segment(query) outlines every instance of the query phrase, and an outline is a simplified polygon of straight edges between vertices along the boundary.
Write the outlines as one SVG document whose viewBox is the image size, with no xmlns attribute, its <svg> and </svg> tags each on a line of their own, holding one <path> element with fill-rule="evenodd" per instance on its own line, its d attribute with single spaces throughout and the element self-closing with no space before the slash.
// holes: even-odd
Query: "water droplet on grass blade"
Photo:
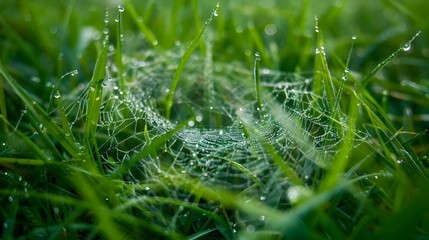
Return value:
<svg viewBox="0 0 429 240">
<path fill-rule="evenodd" d="M 356 40 L 357 36 L 355 35 L 353 35 L 352 38 L 352 40 Z"/>
<path fill-rule="evenodd" d="M 410 52 L 411 50 L 411 44 L 409 43 L 407 43 L 403 45 L 402 50 L 406 52 Z"/>
<path fill-rule="evenodd" d="M 315 53 L 318 54 L 320 54 L 320 52 L 319 48 L 316 48 L 316 49 Z"/>
<path fill-rule="evenodd" d="M 213 16 L 216 17 L 217 17 L 219 13 L 218 12 L 219 6 L 219 2 L 217 2 L 216 7 L 213 13 Z"/>
<path fill-rule="evenodd" d="M 188 122 L 188 126 L 191 127 L 195 126 L 195 122 L 191 120 L 189 121 Z"/>
<path fill-rule="evenodd" d="M 60 98 L 61 96 L 60 91 L 59 93 L 58 89 L 54 96 L 56 99 Z"/>
<path fill-rule="evenodd" d="M 118 5 L 118 8 L 119 12 L 124 12 L 124 7 L 120 5 Z"/>
</svg>

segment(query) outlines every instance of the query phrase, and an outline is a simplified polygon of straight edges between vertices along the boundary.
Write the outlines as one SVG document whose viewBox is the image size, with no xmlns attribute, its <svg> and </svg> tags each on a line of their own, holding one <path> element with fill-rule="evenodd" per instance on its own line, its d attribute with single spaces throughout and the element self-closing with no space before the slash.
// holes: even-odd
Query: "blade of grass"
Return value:
<svg viewBox="0 0 429 240">
<path fill-rule="evenodd" d="M 31 117 L 36 117 L 38 121 L 34 120 L 33 126 L 37 129 L 40 122 L 47 129 L 49 129 L 48 133 L 54 137 L 66 150 L 70 155 L 79 160 L 78 154 L 77 156 L 78 151 L 76 146 L 74 142 L 70 139 L 66 138 L 65 134 L 61 128 L 54 122 L 52 118 L 40 105 L 35 102 L 25 90 L 12 79 L 13 78 L 6 73 L 3 66 L 0 61 L 0 74 L 3 75 L 4 79 L 13 90 L 16 95 L 21 99 L 33 116 Z M 59 159 L 62 159 L 62 155 L 59 153 Z"/>
<path fill-rule="evenodd" d="M 24 141 L 26 145 L 32 152 L 35 156 L 40 158 L 44 163 L 46 163 L 50 160 L 49 159 L 46 155 L 40 148 L 40 147 L 36 145 L 33 141 L 31 141 L 29 137 L 24 134 L 18 129 L 17 128 L 14 132 L 14 134 L 16 134 Z M 11 125 L 7 120 L 3 119 L 7 124 L 7 125 L 12 128 L 15 127 Z"/>
<path fill-rule="evenodd" d="M 355 135 L 353 130 L 356 128 L 357 106 L 357 99 L 354 97 L 352 97 L 349 104 L 349 110 L 347 128 L 346 134 L 342 142 L 331 166 L 321 184 L 319 189 L 322 191 L 326 191 L 332 188 L 336 185 L 341 182 L 343 176 L 345 171 L 346 171 L 349 160 L 349 156 L 353 148 Z"/>
<path fill-rule="evenodd" d="M 419 36 L 421 32 L 419 31 L 405 44 L 398 49 L 384 60 L 375 67 L 362 81 L 359 87 L 359 91 L 360 91 L 366 87 L 374 75 L 383 68 L 389 63 L 398 55 L 402 52 L 407 51 L 410 49 L 412 43 L 415 39 L 415 38 Z"/>
<path fill-rule="evenodd" d="M 41 84 L 45 85 L 48 74 L 46 69 L 43 65 L 41 61 L 37 58 L 33 46 L 28 43 L 9 25 L 4 18 L 0 15 L 0 25 L 3 26 L 3 31 L 8 33 L 8 37 L 14 42 L 18 45 L 18 49 L 23 52 L 24 55 L 26 59 L 30 61 L 32 65 L 36 68 L 39 74 L 41 82 Z"/>
<path fill-rule="evenodd" d="M 171 108 L 173 104 L 173 100 L 175 92 L 176 89 L 183 70 L 185 66 L 199 42 L 203 34 L 215 15 L 218 10 L 219 6 L 219 2 L 208 19 L 205 23 L 203 27 L 195 38 L 188 47 L 183 55 L 175 72 L 172 83 L 170 87 L 169 92 L 167 96 L 165 113 L 167 119 L 170 119 L 171 113 Z"/>
<path fill-rule="evenodd" d="M 263 111 L 262 110 L 261 89 L 260 78 L 260 74 L 259 63 L 261 59 L 260 55 L 257 51 L 255 54 L 254 67 L 254 77 L 253 75 L 254 81 L 255 91 L 256 95 L 257 107 L 257 112 Z"/>
<path fill-rule="evenodd" d="M 7 113 L 6 101 L 4 91 L 3 81 L 3 77 L 0 76 L 0 113 L 2 117 L 3 121 L 4 129 L 4 134 L 7 136 L 9 136 L 9 131 L 7 123 L 8 116 Z"/>
<path fill-rule="evenodd" d="M 4 163 L 15 164 L 25 165 L 34 166 L 41 166 L 46 164 L 46 162 L 42 160 L 36 159 L 17 158 L 14 158 L 0 157 L 0 165 Z"/>
<path fill-rule="evenodd" d="M 325 53 L 322 33 L 319 27 L 319 22 L 316 16 L 316 37 L 317 35 L 316 49 L 314 81 L 314 88 L 315 94 L 319 96 L 323 96 L 323 89 L 326 95 L 330 110 L 329 112 L 333 113 L 336 98 L 335 93 L 334 86 L 330 72 L 328 66 Z"/>
<path fill-rule="evenodd" d="M 253 41 L 257 50 L 260 54 L 261 57 L 265 63 L 269 66 L 271 66 L 271 59 L 269 54 L 262 39 L 261 39 L 260 35 L 257 31 L 254 23 L 249 23 L 248 25 L 248 29 L 250 36 L 250 37 Z"/>
<path fill-rule="evenodd" d="M 198 8 L 198 0 L 192 0 L 192 5 L 194 18 L 196 29 L 201 29 L 200 16 Z M 199 45 L 201 56 L 206 56 L 206 49 L 204 41 L 201 41 L 199 44 Z"/>
<path fill-rule="evenodd" d="M 302 186 L 303 184 L 301 180 L 298 176 L 293 167 L 289 165 L 290 163 L 284 160 L 282 156 L 278 153 L 277 149 L 268 142 L 263 139 L 262 135 L 258 129 L 252 124 L 253 120 L 252 117 L 244 113 L 240 113 L 239 117 L 243 124 L 243 128 L 247 129 L 249 133 L 249 137 L 256 138 L 258 142 L 262 145 L 269 155 L 271 156 L 272 160 L 283 173 L 285 177 L 289 178 L 292 183 L 296 185 Z"/>
<path fill-rule="evenodd" d="M 339 112 L 340 110 L 337 108 L 341 105 L 340 104 L 342 98 L 342 94 L 345 82 L 346 81 L 347 81 L 349 69 L 349 65 L 353 50 L 356 37 L 357 36 L 352 36 L 352 41 L 348 56 L 346 62 L 345 67 L 338 92 L 337 94 L 335 103 L 333 111 L 335 114 Z"/>
<path fill-rule="evenodd" d="M 139 29 L 145 36 L 147 39 L 149 44 L 154 48 L 158 45 L 158 41 L 156 37 L 152 31 L 150 29 L 144 22 L 144 20 L 140 19 L 138 15 L 136 10 L 132 4 L 129 0 L 124 0 L 124 2 L 132 18 Z"/>
<path fill-rule="evenodd" d="M 84 127 L 85 131 L 86 147 L 87 153 L 92 157 L 94 152 L 96 154 L 97 164 L 100 171 L 103 169 L 100 156 L 98 152 L 98 148 L 95 136 L 96 136 L 97 125 L 99 118 L 100 110 L 102 102 L 103 87 L 102 86 L 105 74 L 105 69 L 107 61 L 108 39 L 107 35 L 104 40 L 103 47 L 97 59 L 90 85 L 87 106 L 87 110 L 85 122 Z"/>
<path fill-rule="evenodd" d="M 402 165 L 406 171 L 409 177 L 415 180 L 415 186 L 418 186 L 420 184 L 426 184 L 429 180 L 429 175 L 426 170 L 422 163 L 410 148 L 403 144 L 401 142 L 396 136 L 390 140 L 391 149 L 389 151 L 389 148 L 383 139 L 382 135 L 391 136 L 395 136 L 393 128 L 395 129 L 389 121 L 385 118 L 381 119 L 376 113 L 379 107 L 376 101 L 372 98 L 371 94 L 366 91 L 364 97 L 369 100 L 365 102 L 359 98 L 357 93 L 353 94 L 358 98 L 359 102 L 364 108 L 374 126 L 378 128 L 374 128 L 379 139 L 383 147 L 386 156 L 391 156 L 391 151 L 392 151 L 399 156 L 401 156 L 400 152 L 407 152 L 408 154 L 404 156 L 403 160 L 404 162 Z"/>
<path fill-rule="evenodd" d="M 104 198 L 100 200 L 100 196 L 104 196 L 104 194 L 100 194 L 96 191 L 94 191 L 94 183 L 91 182 L 91 179 L 87 179 L 87 176 L 81 174 L 77 172 L 73 172 L 69 177 L 71 182 L 73 182 L 75 186 L 79 191 L 86 202 L 90 203 L 91 207 L 89 209 L 94 215 L 97 219 L 97 231 L 101 233 L 107 239 L 117 240 L 118 239 L 124 239 L 124 236 L 118 228 L 118 224 L 115 223 L 113 216 L 109 211 L 104 200 Z"/>
<path fill-rule="evenodd" d="M 117 18 L 116 17 L 115 21 L 117 24 L 116 48 L 116 52 L 115 56 L 117 68 L 118 68 L 119 80 L 120 88 L 123 93 L 126 93 L 125 89 L 125 85 L 123 73 L 122 51 L 122 43 L 123 39 L 122 26 L 123 25 L 122 20 L 122 13 L 124 12 L 124 8 L 120 5 L 118 5 L 118 9 Z"/>
<path fill-rule="evenodd" d="M 218 159 L 220 159 L 229 162 L 230 164 L 238 169 L 250 178 L 256 184 L 260 187 L 264 187 L 262 186 L 264 185 L 258 177 L 253 174 L 255 173 L 253 173 L 245 167 L 239 163 L 228 158 L 223 157 L 219 156 L 213 156 L 213 158 Z"/>
</svg>

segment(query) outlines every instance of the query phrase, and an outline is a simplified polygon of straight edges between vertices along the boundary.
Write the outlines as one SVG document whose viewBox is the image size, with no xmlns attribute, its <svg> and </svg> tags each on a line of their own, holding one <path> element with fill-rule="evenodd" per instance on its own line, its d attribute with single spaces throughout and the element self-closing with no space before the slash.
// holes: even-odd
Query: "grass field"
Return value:
<svg viewBox="0 0 429 240">
<path fill-rule="evenodd" d="M 2 0 L 0 4 L 0 207 L 1 239 L 429 239 L 429 159 L 429 37 L 429 25 L 426 14 L 429 4 L 423 0 L 382 0 L 369 2 L 340 0 L 312 1 L 271 0 L 261 1 L 134 0 L 110 1 L 56 1 Z"/>
</svg>

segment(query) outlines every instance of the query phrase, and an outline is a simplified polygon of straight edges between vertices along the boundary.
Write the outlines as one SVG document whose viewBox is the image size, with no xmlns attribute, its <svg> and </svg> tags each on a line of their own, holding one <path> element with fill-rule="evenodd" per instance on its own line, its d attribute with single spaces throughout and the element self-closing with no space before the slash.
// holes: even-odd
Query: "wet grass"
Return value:
<svg viewBox="0 0 429 240">
<path fill-rule="evenodd" d="M 0 216 L 2 239 L 122 239 L 285 239 L 386 239 L 429 238 L 429 209 L 427 205 L 429 190 L 428 157 L 429 97 L 428 25 L 425 10 L 429 5 L 423 0 L 406 4 L 393 0 L 364 3 L 345 1 L 221 1 L 217 3 L 195 1 L 125 1 L 121 2 L 43 1 L 39 2 L 6 0 L 0 3 Z M 242 159 L 250 159 L 254 163 L 269 161 L 270 167 L 261 169 Z M 216 161 L 218 170 L 212 170 L 207 161 Z M 224 168 L 218 163 L 229 164 L 234 171 Z M 206 141 L 214 145 L 201 146 Z M 218 184 L 217 179 L 229 184 Z"/>
</svg>

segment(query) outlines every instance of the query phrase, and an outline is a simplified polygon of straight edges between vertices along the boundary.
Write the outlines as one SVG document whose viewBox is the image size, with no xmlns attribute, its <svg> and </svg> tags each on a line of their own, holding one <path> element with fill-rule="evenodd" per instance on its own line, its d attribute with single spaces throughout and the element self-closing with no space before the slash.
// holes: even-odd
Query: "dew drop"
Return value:
<svg viewBox="0 0 429 240">
<path fill-rule="evenodd" d="M 189 121 L 188 122 L 188 126 L 191 127 L 195 126 L 195 122 L 191 120 Z"/>
<path fill-rule="evenodd" d="M 352 40 L 356 40 L 357 36 L 355 35 L 353 35 L 352 38 Z"/>
<path fill-rule="evenodd" d="M 60 98 L 61 96 L 60 92 L 57 90 L 54 96 L 56 99 Z"/>
<path fill-rule="evenodd" d="M 259 52 L 255 52 L 255 56 L 257 61 L 258 61 L 262 58 L 261 57 Z"/>
<path fill-rule="evenodd" d="M 250 233 L 253 233 L 255 231 L 255 227 L 254 226 L 250 224 L 250 225 L 247 226 L 246 231 Z"/>
<path fill-rule="evenodd" d="M 118 8 L 119 12 L 124 12 L 124 10 L 125 10 L 123 6 L 119 5 L 118 4 Z"/>
<path fill-rule="evenodd" d="M 273 35 L 277 33 L 277 29 L 276 25 L 272 24 L 267 24 L 264 29 L 264 32 L 268 35 Z"/>
<path fill-rule="evenodd" d="M 216 7 L 213 13 L 213 16 L 217 17 L 218 16 L 219 2 L 217 2 Z"/>
<path fill-rule="evenodd" d="M 406 52 L 412 51 L 411 50 L 411 44 L 409 43 L 407 43 L 403 45 L 402 50 Z"/>
<path fill-rule="evenodd" d="M 179 206 L 178 209 L 179 213 L 180 212 L 184 210 L 184 207 L 183 206 Z"/>
<path fill-rule="evenodd" d="M 399 164 L 403 163 L 403 159 L 399 158 L 397 160 L 398 165 Z"/>
<path fill-rule="evenodd" d="M 32 78 L 31 76 L 31 81 L 35 82 L 36 83 L 40 83 L 40 78 L 39 78 L 35 76 L 33 76 Z"/>
<path fill-rule="evenodd" d="M 155 46 L 159 45 L 158 44 L 158 41 L 156 40 L 155 40 L 151 43 Z"/>
<path fill-rule="evenodd" d="M 223 135 L 224 133 L 223 129 L 222 131 L 221 129 L 219 132 L 219 135 Z"/>
<path fill-rule="evenodd" d="M 8 202 L 10 203 L 14 202 L 12 201 L 14 200 L 12 196 L 9 196 L 8 198 Z"/>
<path fill-rule="evenodd" d="M 261 196 L 260 199 L 261 201 L 265 201 L 266 199 L 266 197 L 265 196 Z"/>
<path fill-rule="evenodd" d="M 291 202 L 295 202 L 297 199 L 299 194 L 298 193 L 297 189 L 294 187 L 292 187 L 288 189 L 287 193 L 288 197 L 291 201 Z"/>
<path fill-rule="evenodd" d="M 197 115 L 196 117 L 196 121 L 199 122 L 200 122 L 204 119 L 203 118 L 201 115 Z"/>
</svg>

